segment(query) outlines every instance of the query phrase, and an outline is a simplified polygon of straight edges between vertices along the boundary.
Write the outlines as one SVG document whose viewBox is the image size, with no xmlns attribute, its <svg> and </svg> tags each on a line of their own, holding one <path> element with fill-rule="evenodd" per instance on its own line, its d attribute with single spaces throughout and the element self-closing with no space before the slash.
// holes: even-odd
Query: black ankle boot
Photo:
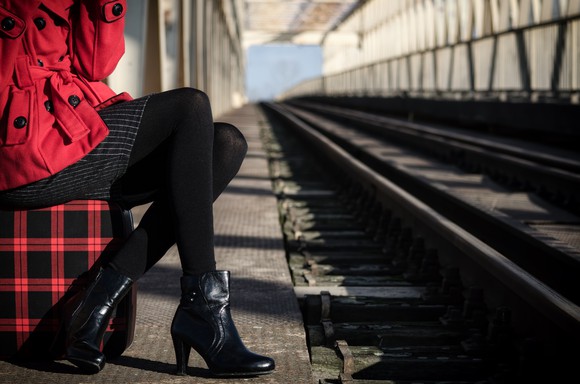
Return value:
<svg viewBox="0 0 580 384">
<path fill-rule="evenodd" d="M 65 341 L 65 358 L 87 373 L 97 373 L 105 366 L 105 356 L 100 349 L 104 334 L 107 328 L 114 309 L 131 288 L 134 281 L 111 268 L 100 269 L 94 281 L 88 287 L 71 298 L 65 305 L 65 313 L 71 316 L 64 321 Z"/>
<path fill-rule="evenodd" d="M 172 323 L 171 332 L 175 349 L 178 375 L 186 375 L 186 371 L 191 348 L 195 349 L 203 358 L 213 374 L 221 376 L 244 376 L 265 374 L 274 371 L 275 363 L 271 358 L 255 354 L 246 349 L 238 333 L 230 314 L 229 297 L 229 272 L 225 271 L 207 272 L 198 276 L 185 276 L 181 277 L 182 297 Z"/>
</svg>

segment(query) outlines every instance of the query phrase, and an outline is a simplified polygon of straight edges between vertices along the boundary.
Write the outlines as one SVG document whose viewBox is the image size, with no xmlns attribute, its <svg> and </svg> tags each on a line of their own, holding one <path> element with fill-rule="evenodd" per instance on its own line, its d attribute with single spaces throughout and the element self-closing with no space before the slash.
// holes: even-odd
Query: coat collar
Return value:
<svg viewBox="0 0 580 384">
<path fill-rule="evenodd" d="M 15 13 L 21 17 L 26 17 L 27 14 L 35 10 L 39 7 L 42 2 L 41 0 L 20 1 L 16 0 L 7 0 L 5 1 L 0 1 L 0 7 L 5 8 L 10 11 Z"/>
<path fill-rule="evenodd" d="M 69 10 L 77 0 L 42 0 L 41 3 L 53 12 L 62 18 L 68 21 L 68 16 Z"/>
</svg>

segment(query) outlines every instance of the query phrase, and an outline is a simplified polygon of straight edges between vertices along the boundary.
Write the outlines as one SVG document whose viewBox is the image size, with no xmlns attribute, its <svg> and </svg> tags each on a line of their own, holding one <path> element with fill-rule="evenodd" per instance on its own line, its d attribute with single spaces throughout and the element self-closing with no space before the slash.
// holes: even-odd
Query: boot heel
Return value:
<svg viewBox="0 0 580 384">
<path fill-rule="evenodd" d="M 183 376 L 187 376 L 187 368 L 191 349 L 190 346 L 185 344 L 184 341 L 177 337 L 172 335 L 173 342 L 176 358 L 176 375 Z"/>
<path fill-rule="evenodd" d="M 64 348 L 65 341 L 66 335 L 66 331 L 64 323 L 60 325 L 51 345 L 49 350 L 49 354 L 54 360 L 58 360 L 63 357 L 64 353 L 65 353 Z"/>
</svg>

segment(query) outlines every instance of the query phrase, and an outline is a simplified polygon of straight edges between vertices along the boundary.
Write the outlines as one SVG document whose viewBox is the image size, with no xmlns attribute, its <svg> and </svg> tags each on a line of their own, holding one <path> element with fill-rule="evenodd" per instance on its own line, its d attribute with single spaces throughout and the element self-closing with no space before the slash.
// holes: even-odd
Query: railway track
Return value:
<svg viewBox="0 0 580 384">
<path fill-rule="evenodd" d="M 497 183 L 515 190 L 532 192 L 567 210 L 580 214 L 580 156 L 577 152 L 545 146 L 541 144 L 491 135 L 480 132 L 447 126 L 422 124 L 360 111 L 311 103 L 294 102 L 288 106 L 294 106 L 293 111 L 303 115 L 308 111 L 314 112 L 317 116 L 356 126 L 360 130 L 391 142 L 417 149 L 457 166 L 469 172 L 475 172 L 487 175 Z"/>
<path fill-rule="evenodd" d="M 264 107 L 273 129 L 263 133 L 269 152 L 272 179 L 278 199 L 289 264 L 304 315 L 314 372 L 320 383 L 511 383 L 560 379 L 573 370 L 578 354 L 573 348 L 580 338 L 580 315 L 577 285 L 579 258 L 575 243 L 547 236 L 528 224 L 464 198 L 442 184 L 445 180 L 464 185 L 479 184 L 481 192 L 487 197 L 492 181 L 483 182 L 473 174 L 463 175 L 454 166 L 412 154 L 371 133 L 355 130 L 318 114 L 279 104 L 269 104 Z M 550 212 L 568 227 L 580 224 L 575 215 L 557 209 Z M 411 171 L 422 168 L 421 176 Z"/>
</svg>

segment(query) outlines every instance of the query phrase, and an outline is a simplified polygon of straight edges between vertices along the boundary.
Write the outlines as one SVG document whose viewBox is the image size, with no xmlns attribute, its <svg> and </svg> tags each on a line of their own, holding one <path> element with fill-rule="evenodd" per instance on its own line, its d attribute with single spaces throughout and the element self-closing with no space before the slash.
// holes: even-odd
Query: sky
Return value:
<svg viewBox="0 0 580 384">
<path fill-rule="evenodd" d="M 246 93 L 250 101 L 270 100 L 282 92 L 306 79 L 320 76 L 322 72 L 322 52 L 320 46 L 300 46 L 287 44 L 285 45 L 258 45 L 249 47 L 247 52 L 246 71 Z"/>
</svg>

